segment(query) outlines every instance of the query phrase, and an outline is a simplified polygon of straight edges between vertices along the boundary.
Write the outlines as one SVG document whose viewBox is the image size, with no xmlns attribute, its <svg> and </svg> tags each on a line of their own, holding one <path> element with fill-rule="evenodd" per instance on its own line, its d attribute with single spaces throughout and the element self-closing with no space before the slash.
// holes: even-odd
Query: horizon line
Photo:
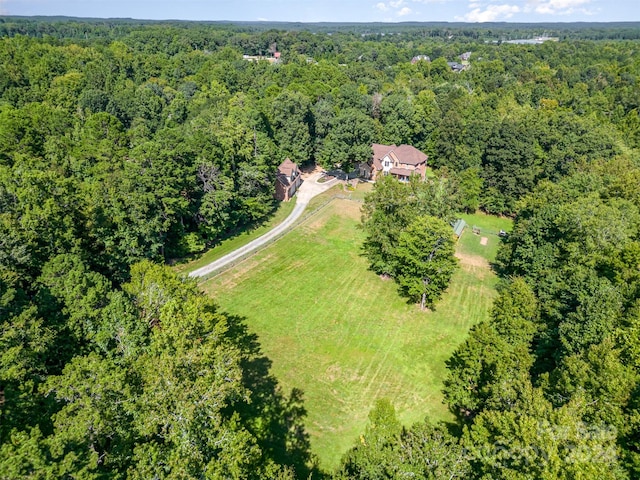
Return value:
<svg viewBox="0 0 640 480">
<path fill-rule="evenodd" d="M 245 23 L 268 24 L 289 24 L 312 25 L 325 24 L 346 25 L 412 25 L 435 24 L 466 25 L 478 26 L 487 25 L 568 25 L 576 24 L 597 25 L 624 24 L 639 24 L 640 20 L 587 21 L 568 21 L 564 22 L 558 21 L 518 22 L 501 21 L 479 22 L 450 21 L 446 20 L 411 21 L 371 21 L 367 22 L 357 21 L 321 21 L 271 20 L 257 19 L 253 20 L 205 19 L 190 19 L 168 18 L 160 19 L 125 17 L 89 17 L 62 15 L 22 15 L 0 14 L 0 19 L 10 18 L 29 19 L 55 19 L 78 20 L 98 20 L 103 21 L 107 20 L 118 21 L 118 20 L 148 22 L 178 22 L 201 23 Z"/>
</svg>

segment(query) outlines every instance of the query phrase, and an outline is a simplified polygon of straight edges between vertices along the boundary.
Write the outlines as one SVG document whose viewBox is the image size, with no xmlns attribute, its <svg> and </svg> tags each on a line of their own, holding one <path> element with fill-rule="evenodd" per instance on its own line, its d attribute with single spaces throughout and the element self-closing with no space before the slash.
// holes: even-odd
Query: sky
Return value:
<svg viewBox="0 0 640 480">
<path fill-rule="evenodd" d="M 58 15 L 82 17 L 114 18 L 204 20 L 315 22 L 401 22 L 405 21 L 492 22 L 591 22 L 640 21 L 640 0 L 0 0 L 0 15 Z"/>
</svg>

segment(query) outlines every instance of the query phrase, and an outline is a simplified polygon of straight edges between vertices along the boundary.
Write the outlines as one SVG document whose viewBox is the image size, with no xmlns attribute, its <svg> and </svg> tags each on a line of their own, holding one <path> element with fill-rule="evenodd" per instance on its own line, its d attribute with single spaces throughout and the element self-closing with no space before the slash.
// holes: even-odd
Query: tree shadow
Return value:
<svg viewBox="0 0 640 480">
<path fill-rule="evenodd" d="M 323 478 L 324 474 L 320 471 L 317 458 L 311 452 L 309 436 L 304 427 L 304 420 L 307 414 L 301 389 L 293 388 L 289 395 L 285 395 L 275 376 L 270 373 L 272 361 L 263 354 L 256 334 L 249 332 L 244 317 L 229 315 L 227 319 L 228 323 L 228 340 L 241 351 L 241 364 L 243 372 L 243 385 L 250 393 L 248 400 L 234 406 L 234 410 L 240 414 L 243 424 L 257 439 L 264 456 L 279 464 L 293 467 L 297 478 Z"/>
<path fill-rule="evenodd" d="M 505 245 L 509 243 L 509 236 L 499 236 L 499 242 L 498 253 L 494 261 L 488 262 L 491 269 L 496 275 L 502 279 L 508 279 L 511 274 L 508 265 L 508 258 L 505 258 Z"/>
</svg>

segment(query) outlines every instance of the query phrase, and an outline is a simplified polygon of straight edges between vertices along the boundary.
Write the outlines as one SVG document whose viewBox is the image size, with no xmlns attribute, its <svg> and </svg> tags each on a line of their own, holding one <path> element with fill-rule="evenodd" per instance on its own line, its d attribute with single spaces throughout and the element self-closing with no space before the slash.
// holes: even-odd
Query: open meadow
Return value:
<svg viewBox="0 0 640 480">
<path fill-rule="evenodd" d="M 417 305 L 409 305 L 398 295 L 393 281 L 381 279 L 367 268 L 367 260 L 361 256 L 362 231 L 358 227 L 360 212 L 359 192 L 354 192 L 353 199 L 334 199 L 308 217 L 283 238 L 229 270 L 203 283 L 202 288 L 228 312 L 245 317 L 250 329 L 257 334 L 264 352 L 273 362 L 272 370 L 287 392 L 296 387 L 303 390 L 308 416 L 306 423 L 314 451 L 319 457 L 323 467 L 332 468 L 365 428 L 368 413 L 375 400 L 384 397 L 392 401 L 402 422 L 408 425 L 427 417 L 434 421 L 452 418 L 442 402 L 442 383 L 446 373 L 445 361 L 465 337 L 471 326 L 487 317 L 495 292 L 497 278 L 488 266 L 499 238 L 491 235 L 487 246 L 478 246 L 481 237 L 472 234 L 469 227 L 460 242 L 461 267 L 454 276 L 449 289 L 435 311 L 421 312 Z M 492 217 L 472 216 L 467 221 L 481 226 L 496 221 Z M 508 228 L 509 220 L 500 220 L 500 228 Z"/>
</svg>

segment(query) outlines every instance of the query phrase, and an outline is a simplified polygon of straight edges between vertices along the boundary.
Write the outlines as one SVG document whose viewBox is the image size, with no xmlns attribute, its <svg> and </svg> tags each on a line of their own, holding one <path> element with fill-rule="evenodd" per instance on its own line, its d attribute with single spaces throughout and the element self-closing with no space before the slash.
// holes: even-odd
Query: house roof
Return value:
<svg viewBox="0 0 640 480">
<path fill-rule="evenodd" d="M 297 164 L 293 162 L 288 158 L 286 158 L 278 167 L 278 173 L 284 175 L 289 176 L 298 169 Z"/>
<path fill-rule="evenodd" d="M 383 166 L 381 161 L 386 155 L 390 155 L 401 164 L 416 166 L 426 163 L 428 156 L 413 146 L 407 145 L 396 146 L 395 144 L 391 145 L 376 144 L 372 144 L 373 154 L 373 164 L 376 170 L 382 170 Z"/>
<path fill-rule="evenodd" d="M 399 147 L 395 148 L 393 152 L 398 159 L 400 163 L 416 166 L 426 162 L 428 156 L 416 148 L 412 146 L 406 145 L 402 145 Z"/>
<path fill-rule="evenodd" d="M 373 152 L 373 156 L 374 162 L 376 159 L 380 161 L 380 160 L 394 149 L 397 148 L 395 144 L 391 145 L 386 145 L 373 143 L 372 146 Z"/>
<path fill-rule="evenodd" d="M 459 219 L 452 225 L 454 232 L 454 234 L 458 237 L 460 237 L 466 225 L 466 223 L 463 219 Z"/>
<path fill-rule="evenodd" d="M 372 145 L 373 153 L 373 165 L 376 170 L 382 170 L 383 166 L 381 160 L 395 148 L 396 148 L 396 145 L 386 145 L 373 143 Z"/>
<path fill-rule="evenodd" d="M 276 178 L 280 183 L 286 187 L 287 187 L 292 183 L 289 181 L 289 177 L 283 174 L 279 173 L 277 173 Z"/>
<path fill-rule="evenodd" d="M 411 61 L 412 64 L 414 64 L 418 62 L 419 61 L 423 61 L 430 62 L 431 60 L 429 56 L 421 54 L 421 55 L 414 56 Z"/>
<path fill-rule="evenodd" d="M 276 175 L 277 180 L 281 183 L 287 188 L 291 184 L 291 180 L 294 175 L 298 170 L 297 164 L 293 162 L 287 157 L 278 167 Z"/>
<path fill-rule="evenodd" d="M 392 175 L 409 176 L 416 173 L 416 172 L 417 171 L 404 168 L 395 167 L 390 169 L 390 172 Z"/>
<path fill-rule="evenodd" d="M 358 162 L 356 169 L 361 170 L 370 171 L 372 167 L 371 166 L 368 162 L 360 162 L 359 164 Z"/>
</svg>

